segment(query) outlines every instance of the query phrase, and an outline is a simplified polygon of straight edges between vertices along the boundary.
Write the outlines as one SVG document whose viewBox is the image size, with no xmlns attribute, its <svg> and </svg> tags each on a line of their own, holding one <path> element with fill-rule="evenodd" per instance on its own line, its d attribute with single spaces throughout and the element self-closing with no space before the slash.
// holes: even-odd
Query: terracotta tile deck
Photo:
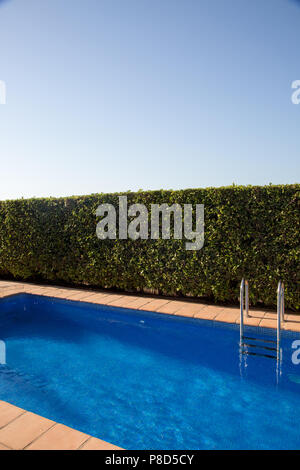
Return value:
<svg viewBox="0 0 300 470">
<path fill-rule="evenodd" d="M 82 289 L 66 288 L 51 286 L 43 286 L 5 281 L 0 281 L 0 299 L 20 293 L 27 293 L 47 296 L 76 301 L 88 302 L 100 304 L 147 311 L 154 311 L 158 313 L 183 316 L 229 323 L 239 323 L 239 309 L 235 307 L 227 307 L 208 305 L 196 302 L 135 295 L 126 295 Z M 106 442 L 32 413 L 0 400 L 0 450 L 22 449 L 27 450 L 107 450 L 122 450 L 122 449 Z M 250 311 L 249 317 L 244 319 L 244 324 L 269 328 L 276 328 L 276 312 L 255 309 Z M 300 332 L 300 314 L 286 313 L 282 329 Z"/>
<path fill-rule="evenodd" d="M 6 402 L 0 401 L 0 450 L 122 450 L 121 448 L 68 427 L 24 410 Z"/>
</svg>

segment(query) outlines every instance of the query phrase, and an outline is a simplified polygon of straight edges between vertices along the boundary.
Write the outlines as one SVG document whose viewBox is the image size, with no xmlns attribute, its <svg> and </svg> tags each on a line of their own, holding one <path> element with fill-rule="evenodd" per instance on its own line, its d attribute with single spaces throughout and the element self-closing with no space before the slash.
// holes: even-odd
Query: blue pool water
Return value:
<svg viewBox="0 0 300 470">
<path fill-rule="evenodd" d="M 300 449 L 300 367 L 292 364 L 292 341 L 300 338 L 296 333 L 283 333 L 283 359 L 281 375 L 276 374 L 276 360 L 255 356 L 239 356 L 239 331 L 237 326 L 139 311 L 60 300 L 24 294 L 0 300 L 0 339 L 5 341 L 7 349 L 7 365 L 0 365 L 0 398 L 21 407 L 128 449 Z M 247 333 L 274 336 L 274 330 L 248 328 Z"/>
</svg>

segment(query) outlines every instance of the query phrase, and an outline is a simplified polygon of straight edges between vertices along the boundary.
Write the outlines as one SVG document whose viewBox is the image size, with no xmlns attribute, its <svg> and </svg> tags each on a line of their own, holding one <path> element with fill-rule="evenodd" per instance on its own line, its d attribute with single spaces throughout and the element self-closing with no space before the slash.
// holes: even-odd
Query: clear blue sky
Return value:
<svg viewBox="0 0 300 470">
<path fill-rule="evenodd" d="M 202 187 L 235 184 L 299 183 L 300 163 L 300 106 L 291 103 L 291 82 L 300 79 L 300 3 L 295 0 L 28 0 L 0 0 L 0 78 L 7 84 L 7 105 L 0 105 L 0 199 L 37 196 L 58 196 L 141 189 Z"/>
</svg>

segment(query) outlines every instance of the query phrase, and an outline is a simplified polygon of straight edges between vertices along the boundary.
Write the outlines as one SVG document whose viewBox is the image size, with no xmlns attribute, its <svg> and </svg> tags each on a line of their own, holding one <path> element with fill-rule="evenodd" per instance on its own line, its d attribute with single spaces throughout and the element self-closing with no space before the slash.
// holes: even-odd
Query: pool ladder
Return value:
<svg viewBox="0 0 300 470">
<path fill-rule="evenodd" d="M 260 338 L 248 336 L 244 335 L 244 315 L 249 318 L 249 289 L 248 280 L 242 279 L 240 287 L 240 350 L 242 354 L 260 356 L 275 359 L 279 362 L 281 361 L 281 325 L 284 321 L 284 283 L 279 280 L 277 291 L 277 336 L 276 340 Z M 264 351 L 263 353 L 248 350 L 248 348 L 256 348 Z M 252 340 L 254 344 L 250 342 Z"/>
</svg>

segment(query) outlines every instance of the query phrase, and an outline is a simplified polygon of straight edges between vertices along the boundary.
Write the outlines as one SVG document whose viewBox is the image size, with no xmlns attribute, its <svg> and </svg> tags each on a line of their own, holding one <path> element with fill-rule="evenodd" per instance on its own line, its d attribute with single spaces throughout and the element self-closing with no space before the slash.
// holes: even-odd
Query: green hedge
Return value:
<svg viewBox="0 0 300 470">
<path fill-rule="evenodd" d="M 276 287 L 279 279 L 284 279 L 286 286 L 286 305 L 294 310 L 299 309 L 299 207 L 299 185 L 232 187 L 127 193 L 129 206 L 133 203 L 143 203 L 150 209 L 150 203 L 205 204 L 205 243 L 201 251 L 185 251 L 185 240 L 110 240 L 100 241 L 95 234 L 97 219 L 94 213 L 99 204 L 108 202 L 118 206 L 118 194 L 97 194 L 79 197 L 0 201 L 0 276 L 26 280 L 40 280 L 119 289 L 130 292 L 149 290 L 169 295 L 193 296 L 224 303 L 237 303 L 240 281 L 243 276 L 250 280 L 250 305 L 263 304 L 270 307 L 276 304 Z"/>
</svg>

